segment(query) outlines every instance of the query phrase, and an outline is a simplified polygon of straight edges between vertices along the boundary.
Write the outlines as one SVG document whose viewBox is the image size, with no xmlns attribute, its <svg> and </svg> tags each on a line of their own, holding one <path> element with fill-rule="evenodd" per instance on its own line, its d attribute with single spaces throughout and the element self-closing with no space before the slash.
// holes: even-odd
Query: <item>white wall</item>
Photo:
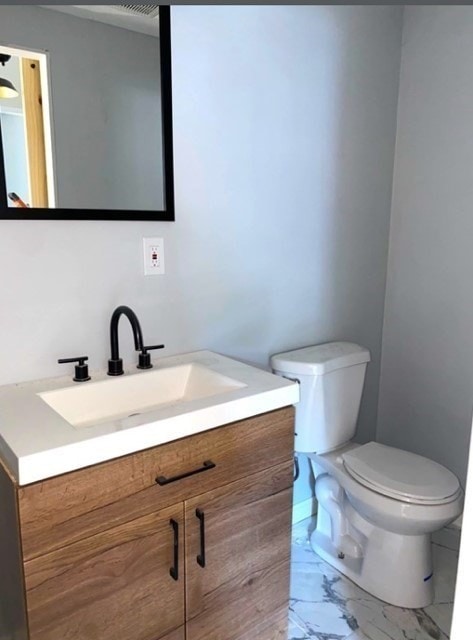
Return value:
<svg viewBox="0 0 473 640">
<path fill-rule="evenodd" d="M 466 490 L 464 510 L 462 518 L 462 530 L 460 551 L 458 563 L 458 571 L 455 589 L 455 596 L 451 634 L 450 636 L 451 640 L 470 640 L 471 636 L 471 576 L 473 565 L 473 546 L 470 544 L 473 536 L 473 464 L 469 464 L 467 473 Z M 470 440 L 469 457 L 473 462 L 473 440 Z"/>
<path fill-rule="evenodd" d="M 472 290 L 473 254 L 471 246 L 473 234 L 473 138 L 472 134 L 473 110 L 473 6 L 411 6 L 405 11 L 396 158 L 384 333 L 378 435 L 380 441 L 417 452 L 444 464 L 465 481 L 473 404 L 473 299 Z"/>
<path fill-rule="evenodd" d="M 88 353 L 92 368 L 104 368 L 109 351 L 108 330 L 110 315 L 116 304 L 130 304 L 141 318 L 146 342 L 164 341 L 165 355 L 206 347 L 265 367 L 271 353 L 337 338 L 356 341 L 370 348 L 372 354 L 360 423 L 359 438 L 373 438 L 375 428 L 395 131 L 402 12 L 397 7 L 249 6 L 172 7 L 176 205 L 176 223 L 104 222 L 2 222 L 0 241 L 1 304 L 0 319 L 0 384 L 64 373 L 55 362 L 58 357 Z M 163 277 L 142 277 L 141 237 L 149 235 L 164 236 L 167 274 Z M 131 332 L 124 322 L 120 332 L 124 359 L 132 360 Z M 311 495 L 304 466 L 295 500 Z"/>
<path fill-rule="evenodd" d="M 159 48 L 159 39 L 119 28 L 34 6 L 0 6 L 0 44 L 49 52 L 57 192 L 57 206 L 65 208 L 132 209 L 161 209 L 163 205 L 163 192 Z"/>
</svg>

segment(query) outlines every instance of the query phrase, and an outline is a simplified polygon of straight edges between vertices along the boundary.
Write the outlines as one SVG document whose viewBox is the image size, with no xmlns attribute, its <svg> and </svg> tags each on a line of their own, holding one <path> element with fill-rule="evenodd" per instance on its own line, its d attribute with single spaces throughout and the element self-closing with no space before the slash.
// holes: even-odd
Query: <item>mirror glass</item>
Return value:
<svg viewBox="0 0 473 640">
<path fill-rule="evenodd" d="M 170 43 L 163 38 L 164 21 L 169 19 L 169 8 L 149 5 L 1 5 L 0 10 L 0 127 L 3 162 L 1 199 L 9 212 L 1 217 L 49 217 L 44 210 L 63 212 L 62 217 L 105 218 L 100 212 L 121 211 L 120 218 L 134 219 L 122 212 L 134 212 L 137 219 L 173 219 L 166 210 L 169 199 L 169 150 L 170 140 L 165 140 L 170 124 L 170 87 L 163 87 L 163 61 L 163 55 L 168 56 L 170 84 Z M 161 212 L 165 217 L 153 216 L 152 212 Z M 167 90 L 168 102 L 162 100 Z"/>
</svg>

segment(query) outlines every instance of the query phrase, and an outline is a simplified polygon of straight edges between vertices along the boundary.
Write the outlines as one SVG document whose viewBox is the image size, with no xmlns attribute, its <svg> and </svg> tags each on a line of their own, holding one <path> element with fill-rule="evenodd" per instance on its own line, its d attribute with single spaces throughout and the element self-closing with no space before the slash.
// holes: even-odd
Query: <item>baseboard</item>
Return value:
<svg viewBox="0 0 473 640">
<path fill-rule="evenodd" d="M 292 523 L 293 525 L 305 519 L 310 517 L 316 513 L 316 505 L 317 503 L 315 498 L 310 498 L 306 500 L 293 505 L 292 518 Z"/>
</svg>

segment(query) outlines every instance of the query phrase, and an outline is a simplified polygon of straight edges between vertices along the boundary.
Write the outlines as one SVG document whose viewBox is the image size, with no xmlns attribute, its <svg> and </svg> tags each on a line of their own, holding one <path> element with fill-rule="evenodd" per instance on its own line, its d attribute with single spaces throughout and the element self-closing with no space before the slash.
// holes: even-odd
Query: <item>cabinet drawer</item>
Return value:
<svg viewBox="0 0 473 640">
<path fill-rule="evenodd" d="M 234 481 L 247 475 L 289 460 L 293 454 L 293 433 L 294 411 L 292 407 L 288 407 L 218 428 L 78 471 L 19 488 L 19 505 L 24 559 L 28 560 L 126 522 Z M 168 480 L 202 468 L 205 461 L 211 461 L 215 467 L 160 485 L 155 481 L 158 476 Z"/>
</svg>

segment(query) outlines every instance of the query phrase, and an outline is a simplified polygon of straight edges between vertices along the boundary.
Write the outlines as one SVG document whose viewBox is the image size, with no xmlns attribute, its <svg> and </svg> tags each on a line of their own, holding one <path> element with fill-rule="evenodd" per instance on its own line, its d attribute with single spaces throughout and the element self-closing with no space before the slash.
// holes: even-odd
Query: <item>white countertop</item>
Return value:
<svg viewBox="0 0 473 640">
<path fill-rule="evenodd" d="M 110 379 L 104 372 L 93 374 L 92 382 L 76 383 L 72 381 L 73 366 L 70 376 L 9 385 L 0 387 L 0 458 L 19 485 L 25 485 L 125 455 L 256 415 L 297 403 L 299 399 L 299 384 L 210 351 L 192 353 L 155 360 L 154 370 L 194 363 L 239 381 L 245 385 L 218 395 L 190 400 L 180 404 L 167 404 L 136 416 L 117 419 L 81 428 L 74 427 L 46 403 L 38 394 L 59 389 L 83 385 Z M 147 375 L 130 368 L 125 374 Z"/>
</svg>

